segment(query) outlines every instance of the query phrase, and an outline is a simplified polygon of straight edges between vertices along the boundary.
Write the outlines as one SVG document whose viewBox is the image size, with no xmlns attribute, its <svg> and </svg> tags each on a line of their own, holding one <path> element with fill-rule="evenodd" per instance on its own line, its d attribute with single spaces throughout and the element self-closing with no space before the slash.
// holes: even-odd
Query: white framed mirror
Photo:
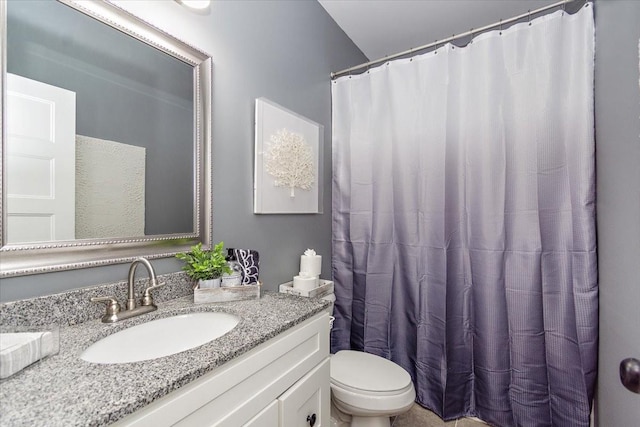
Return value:
<svg viewBox="0 0 640 427">
<path fill-rule="evenodd" d="M 0 2 L 2 70 L 1 74 L 2 112 L 0 199 L 0 278 L 128 262 L 137 257 L 159 258 L 172 256 L 199 242 L 209 248 L 211 233 L 211 166 L 210 162 L 212 67 L 210 56 L 178 40 L 107 1 L 65 0 L 7 1 Z"/>
</svg>

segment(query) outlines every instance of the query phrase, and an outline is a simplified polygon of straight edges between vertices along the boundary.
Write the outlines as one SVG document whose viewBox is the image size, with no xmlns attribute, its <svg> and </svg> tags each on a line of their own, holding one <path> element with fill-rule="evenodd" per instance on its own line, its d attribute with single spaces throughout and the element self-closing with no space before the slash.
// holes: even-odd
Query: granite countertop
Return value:
<svg viewBox="0 0 640 427">
<path fill-rule="evenodd" d="M 105 324 L 95 319 L 77 325 L 60 328 L 60 352 L 29 367 L 0 383 L 0 426 L 104 426 L 116 421 L 205 374 L 325 309 L 330 303 L 318 299 L 304 298 L 265 291 L 260 299 L 222 303 L 194 304 L 192 296 L 160 303 L 157 311 L 112 324 Z M 186 351 L 157 359 L 133 363 L 108 365 L 94 364 L 82 360 L 78 357 L 89 345 L 106 336 L 126 328 L 158 318 L 195 311 L 220 311 L 238 315 L 242 319 L 234 329 L 214 341 Z"/>
</svg>

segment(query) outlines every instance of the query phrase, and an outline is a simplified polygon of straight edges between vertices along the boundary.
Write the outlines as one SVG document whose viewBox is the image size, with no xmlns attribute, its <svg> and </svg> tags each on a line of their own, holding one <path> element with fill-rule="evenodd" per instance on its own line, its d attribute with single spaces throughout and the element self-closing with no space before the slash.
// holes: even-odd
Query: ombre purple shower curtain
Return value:
<svg viewBox="0 0 640 427">
<path fill-rule="evenodd" d="M 357 349 L 387 357 L 407 369 L 416 384 L 418 402 L 446 419 L 475 415 L 496 426 L 588 426 L 596 372 L 598 321 L 595 215 L 594 124 L 593 97 L 594 33 L 592 6 L 588 4 L 573 16 L 559 11 L 503 31 L 482 34 L 464 49 L 447 45 L 434 52 L 386 64 L 357 76 L 343 77 L 333 82 L 333 274 L 337 299 L 331 349 Z"/>
</svg>

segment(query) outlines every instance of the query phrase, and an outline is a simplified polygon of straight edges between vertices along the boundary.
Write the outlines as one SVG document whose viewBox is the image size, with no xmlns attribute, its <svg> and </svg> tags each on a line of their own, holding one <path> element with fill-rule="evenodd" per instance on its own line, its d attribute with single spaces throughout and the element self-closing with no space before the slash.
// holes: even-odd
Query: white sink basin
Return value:
<svg viewBox="0 0 640 427">
<path fill-rule="evenodd" d="M 151 321 L 117 332 L 98 341 L 85 350 L 80 356 L 83 360 L 94 363 L 108 364 L 127 363 L 148 360 L 175 354 L 201 345 L 211 341 L 223 335 L 233 329 L 239 323 L 240 318 L 231 314 L 215 312 L 196 312 Z"/>
</svg>

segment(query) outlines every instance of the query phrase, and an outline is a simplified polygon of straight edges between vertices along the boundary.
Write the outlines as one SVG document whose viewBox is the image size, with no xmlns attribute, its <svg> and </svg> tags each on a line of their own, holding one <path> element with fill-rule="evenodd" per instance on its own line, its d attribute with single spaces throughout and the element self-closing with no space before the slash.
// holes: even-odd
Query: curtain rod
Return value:
<svg viewBox="0 0 640 427">
<path fill-rule="evenodd" d="M 363 68 L 367 68 L 373 65 L 381 63 L 420 51 L 464 37 L 475 34 L 519 20 L 548 10 L 559 6 L 563 6 L 577 0 L 561 0 L 561 1 L 534 10 L 530 10 L 526 13 L 479 28 L 475 29 L 456 35 L 421 46 L 365 63 L 345 69 L 341 71 L 331 73 L 331 79 L 334 79 L 341 75 Z"/>
</svg>

